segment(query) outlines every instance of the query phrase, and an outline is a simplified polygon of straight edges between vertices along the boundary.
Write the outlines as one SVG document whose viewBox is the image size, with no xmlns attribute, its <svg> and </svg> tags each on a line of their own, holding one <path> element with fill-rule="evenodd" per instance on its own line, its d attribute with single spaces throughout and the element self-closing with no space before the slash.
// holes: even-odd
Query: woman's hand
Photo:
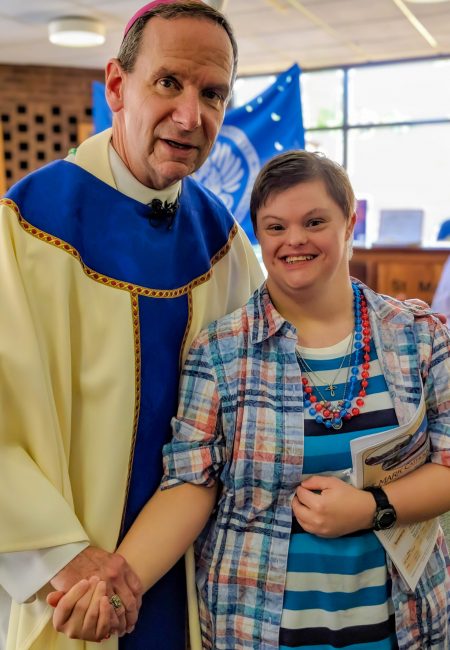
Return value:
<svg viewBox="0 0 450 650">
<path fill-rule="evenodd" d="M 334 538 L 363 529 L 371 528 L 375 510 L 375 502 L 372 495 L 349 484 L 335 477 L 323 476 L 312 476 L 302 482 L 296 491 L 292 505 L 294 514 L 298 522 L 306 532 L 322 537 Z"/>
<path fill-rule="evenodd" d="M 114 610 L 106 594 L 106 582 L 102 581 L 97 577 L 92 577 L 88 580 L 84 579 L 75 584 L 64 596 L 59 592 L 53 592 L 46 598 L 50 605 L 55 606 L 53 617 L 53 624 L 56 630 L 65 634 L 70 638 L 98 642 L 108 638 L 114 631 L 113 625 L 114 621 Z"/>
</svg>

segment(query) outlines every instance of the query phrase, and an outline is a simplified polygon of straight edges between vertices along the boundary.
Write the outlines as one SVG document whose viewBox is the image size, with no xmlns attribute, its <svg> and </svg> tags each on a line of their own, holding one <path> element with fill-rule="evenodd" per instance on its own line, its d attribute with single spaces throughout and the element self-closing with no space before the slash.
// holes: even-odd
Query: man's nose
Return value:
<svg viewBox="0 0 450 650">
<path fill-rule="evenodd" d="M 177 103 L 172 115 L 174 121 L 186 131 L 192 131 L 199 127 L 202 119 L 201 110 L 201 103 L 197 93 L 193 91 L 184 91 L 177 99 Z"/>
</svg>

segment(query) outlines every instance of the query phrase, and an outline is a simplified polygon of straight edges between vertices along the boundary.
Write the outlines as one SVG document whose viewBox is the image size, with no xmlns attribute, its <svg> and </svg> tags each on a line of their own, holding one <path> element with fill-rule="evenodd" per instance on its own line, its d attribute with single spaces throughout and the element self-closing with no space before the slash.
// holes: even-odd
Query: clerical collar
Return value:
<svg viewBox="0 0 450 650">
<path fill-rule="evenodd" d="M 113 147 L 109 142 L 108 150 L 111 169 L 118 190 L 127 196 L 145 204 L 150 204 L 154 199 L 158 199 L 162 204 L 166 203 L 175 203 L 181 191 L 181 181 L 178 181 L 164 190 L 155 190 L 144 185 L 135 178 Z"/>
</svg>

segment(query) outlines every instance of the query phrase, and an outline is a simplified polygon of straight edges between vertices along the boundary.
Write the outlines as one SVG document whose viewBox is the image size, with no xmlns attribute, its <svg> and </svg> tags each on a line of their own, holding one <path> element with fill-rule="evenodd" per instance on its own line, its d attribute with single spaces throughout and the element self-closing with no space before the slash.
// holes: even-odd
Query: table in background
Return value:
<svg viewBox="0 0 450 650">
<path fill-rule="evenodd" d="M 361 280 L 373 289 L 379 292 L 403 299 L 408 298 L 419 298 L 430 304 L 440 278 L 443 266 L 450 254 L 450 242 L 440 242 L 436 244 L 421 247 L 375 246 L 368 248 L 355 246 L 353 256 L 350 262 L 350 271 L 352 276 Z"/>
</svg>

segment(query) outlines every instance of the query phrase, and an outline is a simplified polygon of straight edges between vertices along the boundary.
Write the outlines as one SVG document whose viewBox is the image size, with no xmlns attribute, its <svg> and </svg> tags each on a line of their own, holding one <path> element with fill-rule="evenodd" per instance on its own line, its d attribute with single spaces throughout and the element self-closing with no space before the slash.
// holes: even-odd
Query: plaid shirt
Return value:
<svg viewBox="0 0 450 650">
<path fill-rule="evenodd" d="M 269 649 L 277 648 L 282 609 L 292 514 L 291 503 L 295 490 L 302 478 L 303 446 L 303 399 L 301 379 L 295 353 L 296 329 L 276 312 L 264 284 L 244 307 L 210 325 L 193 343 L 182 374 L 179 411 L 173 422 L 174 439 L 165 448 L 163 489 L 185 482 L 206 486 L 220 480 L 222 487 L 216 510 L 196 544 L 197 580 L 204 647 L 216 650 Z M 450 465 L 450 356 L 449 333 L 429 312 L 379 295 L 359 283 L 368 302 L 374 340 L 400 426 L 409 422 L 420 401 L 422 379 L 427 409 L 432 462 Z M 449 621 L 450 563 L 442 533 L 415 593 L 410 593 L 388 558 L 400 650 L 422 650 L 431 646 L 444 650 L 449 648 Z"/>
</svg>

